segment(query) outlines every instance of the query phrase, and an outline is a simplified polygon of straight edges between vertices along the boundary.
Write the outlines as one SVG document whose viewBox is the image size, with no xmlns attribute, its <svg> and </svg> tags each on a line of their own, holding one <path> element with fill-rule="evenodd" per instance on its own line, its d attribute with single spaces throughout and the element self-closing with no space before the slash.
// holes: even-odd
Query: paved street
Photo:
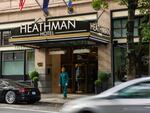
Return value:
<svg viewBox="0 0 150 113">
<path fill-rule="evenodd" d="M 0 103 L 0 113 L 34 113 L 32 112 L 41 113 L 58 113 L 59 112 L 59 108 L 57 106 L 55 107 L 56 106 L 52 107 L 47 105 L 48 106 L 44 105 L 37 104 L 31 105 L 24 104 L 16 105 L 11 105 Z"/>
<path fill-rule="evenodd" d="M 0 113 L 34 113 L 32 112 L 39 113 L 58 113 L 61 108 L 63 104 L 74 99 L 84 97 L 88 95 L 82 95 L 72 94 L 68 94 L 68 98 L 64 100 L 62 97 L 62 94 L 42 94 L 42 98 L 41 101 L 34 104 L 29 104 L 23 103 L 8 105 L 10 104 L 0 103 Z"/>
</svg>

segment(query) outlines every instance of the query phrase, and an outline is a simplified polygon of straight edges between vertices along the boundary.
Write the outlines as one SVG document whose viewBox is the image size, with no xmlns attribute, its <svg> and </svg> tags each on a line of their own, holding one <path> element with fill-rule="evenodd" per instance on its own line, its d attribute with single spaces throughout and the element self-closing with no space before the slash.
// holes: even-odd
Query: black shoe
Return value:
<svg viewBox="0 0 150 113">
<path fill-rule="evenodd" d="M 63 99 L 67 99 L 67 97 L 63 97 Z"/>
</svg>

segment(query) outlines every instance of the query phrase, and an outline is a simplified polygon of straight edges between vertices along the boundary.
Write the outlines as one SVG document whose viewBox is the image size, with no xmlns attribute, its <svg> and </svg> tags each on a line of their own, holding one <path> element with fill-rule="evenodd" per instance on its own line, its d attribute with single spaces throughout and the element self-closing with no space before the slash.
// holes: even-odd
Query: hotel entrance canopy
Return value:
<svg viewBox="0 0 150 113">
<path fill-rule="evenodd" d="M 85 33 L 77 33 L 67 34 L 51 36 L 37 36 L 27 37 L 11 38 L 10 41 L 12 43 L 15 45 L 20 45 L 28 47 L 38 48 L 43 47 L 54 47 L 71 46 L 78 46 L 83 45 L 88 46 L 103 44 L 101 43 L 105 44 L 109 43 L 109 39 L 107 39 L 103 37 L 101 37 L 97 35 L 97 36 L 92 33 L 88 32 L 83 32 Z"/>
<path fill-rule="evenodd" d="M 98 45 L 101 43 L 105 44 L 109 43 L 109 34 L 107 34 L 105 30 L 105 32 L 99 32 L 103 30 L 100 28 L 102 30 L 99 30 L 99 26 L 97 25 L 95 20 L 78 20 L 74 18 L 76 17 L 71 18 L 70 16 L 69 20 L 64 17 L 60 19 L 54 18 L 48 19 L 47 18 L 45 22 L 36 22 L 31 24 L 23 25 L 19 27 L 12 29 L 12 36 L 10 40 L 9 39 L 10 43 L 11 43 L 15 45 L 20 45 L 29 47 L 38 48 L 44 47 L 46 48 L 53 47 L 72 46 L 78 46 L 83 45 L 87 46 L 94 45 Z M 79 17 L 82 17 L 83 19 L 83 15 Z"/>
</svg>

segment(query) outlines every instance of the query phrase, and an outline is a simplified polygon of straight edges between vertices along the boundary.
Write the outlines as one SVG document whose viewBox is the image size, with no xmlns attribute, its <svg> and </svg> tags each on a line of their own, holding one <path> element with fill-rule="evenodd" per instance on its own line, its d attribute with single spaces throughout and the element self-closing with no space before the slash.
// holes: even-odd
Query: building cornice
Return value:
<svg viewBox="0 0 150 113">
<path fill-rule="evenodd" d="M 6 14 L 11 13 L 20 12 L 19 8 L 18 7 L 17 5 L 16 7 L 5 9 L 0 9 L 0 14 L 3 14 L 8 13 Z M 34 10 L 38 10 L 41 8 L 37 5 L 29 5 L 25 7 L 24 8 L 22 12 L 24 12 Z M 58 3 L 49 4 L 49 8 L 65 7 L 66 7 L 64 3 L 65 2 L 56 2 Z M 74 1 L 73 3 L 74 5 L 83 4 L 87 4 L 91 3 L 92 0 L 83 0 L 79 1 Z"/>
</svg>

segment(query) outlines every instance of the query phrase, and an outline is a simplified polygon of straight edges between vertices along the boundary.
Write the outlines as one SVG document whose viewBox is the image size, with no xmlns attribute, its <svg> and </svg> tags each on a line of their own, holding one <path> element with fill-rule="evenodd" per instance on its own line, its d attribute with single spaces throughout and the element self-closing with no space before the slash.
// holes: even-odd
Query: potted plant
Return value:
<svg viewBox="0 0 150 113">
<path fill-rule="evenodd" d="M 39 75 L 40 74 L 36 71 L 32 71 L 29 75 L 29 76 L 32 81 L 34 87 L 38 88 Z"/>
<path fill-rule="evenodd" d="M 100 90 L 104 91 L 107 90 L 109 85 L 108 86 L 110 75 L 112 74 L 105 72 L 99 72 L 98 75 L 100 81 L 101 79 L 101 86 L 102 84 L 101 88 L 103 88 Z"/>
<path fill-rule="evenodd" d="M 98 79 L 97 79 L 94 84 L 95 84 L 95 94 L 99 94 L 101 91 L 101 81 Z"/>
<path fill-rule="evenodd" d="M 110 79 L 110 74 L 105 72 L 99 72 L 98 74 L 100 75 L 98 76 L 100 80 L 104 81 L 108 81 L 109 77 Z"/>
</svg>

